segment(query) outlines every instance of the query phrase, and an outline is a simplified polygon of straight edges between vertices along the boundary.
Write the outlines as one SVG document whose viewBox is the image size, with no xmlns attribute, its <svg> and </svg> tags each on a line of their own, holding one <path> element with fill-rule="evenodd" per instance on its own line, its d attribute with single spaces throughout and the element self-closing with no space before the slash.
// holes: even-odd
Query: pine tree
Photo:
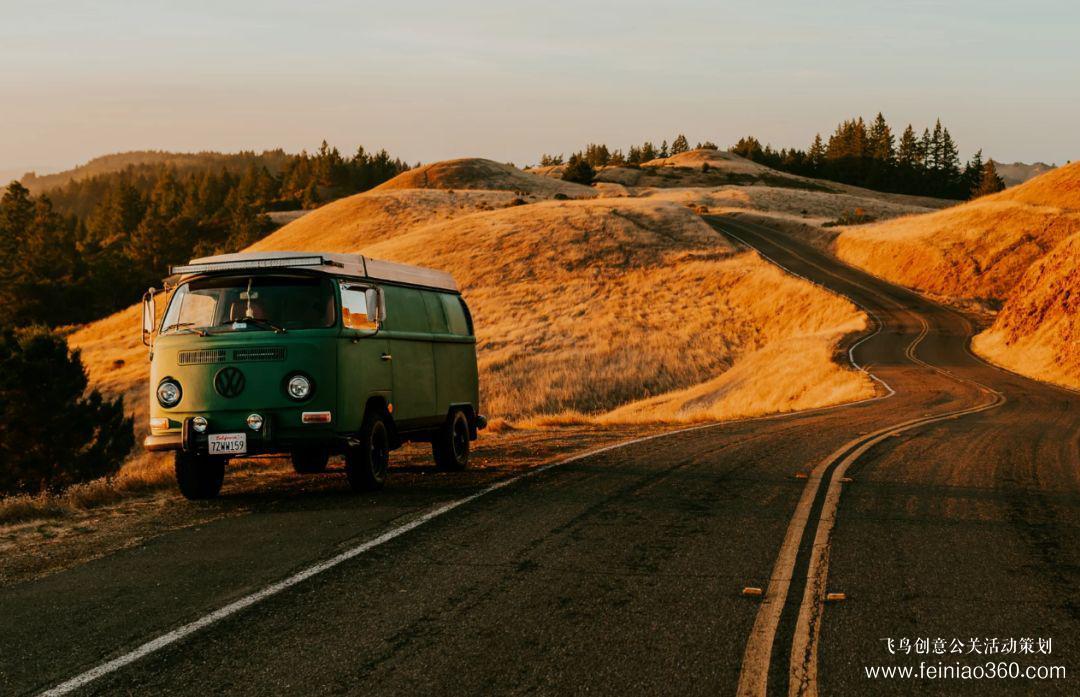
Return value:
<svg viewBox="0 0 1080 697">
<path fill-rule="evenodd" d="M 689 144 L 685 136 L 680 132 L 671 145 L 671 154 L 675 155 L 689 151 Z"/>
<path fill-rule="evenodd" d="M 807 153 L 807 163 L 811 174 L 817 174 L 821 172 L 823 168 L 825 160 L 826 149 L 819 132 L 815 137 Z"/>
<path fill-rule="evenodd" d="M 868 144 L 870 157 L 879 162 L 891 164 L 895 156 L 894 147 L 894 137 L 882 113 L 878 112 L 869 132 L 869 140 Z"/>
<path fill-rule="evenodd" d="M 566 181 L 588 185 L 592 182 L 595 176 L 595 170 L 580 153 L 576 153 L 569 158 L 561 178 Z"/>
<path fill-rule="evenodd" d="M 966 163 L 962 177 L 967 195 L 973 197 L 981 182 L 983 174 L 983 169 L 985 164 L 982 157 L 982 149 L 976 151 L 970 160 Z"/>
<path fill-rule="evenodd" d="M 982 172 L 982 176 L 979 185 L 972 193 L 973 198 L 998 192 L 1005 189 L 1005 184 L 1002 178 L 998 175 L 995 163 L 992 158 L 985 163 Z"/>
</svg>

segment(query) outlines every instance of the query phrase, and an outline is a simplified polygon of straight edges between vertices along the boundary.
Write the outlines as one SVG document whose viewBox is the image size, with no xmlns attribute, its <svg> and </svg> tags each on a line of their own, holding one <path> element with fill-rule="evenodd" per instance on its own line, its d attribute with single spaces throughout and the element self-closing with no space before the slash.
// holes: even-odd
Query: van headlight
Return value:
<svg viewBox="0 0 1080 697">
<path fill-rule="evenodd" d="M 166 378 L 159 383 L 157 390 L 157 397 L 161 406 L 168 408 L 178 404 L 182 396 L 182 391 L 179 383 L 171 378 Z"/>
<path fill-rule="evenodd" d="M 287 379 L 286 385 L 286 392 L 291 399 L 299 401 L 305 400 L 311 396 L 313 388 L 311 379 L 302 374 L 296 374 Z"/>
</svg>

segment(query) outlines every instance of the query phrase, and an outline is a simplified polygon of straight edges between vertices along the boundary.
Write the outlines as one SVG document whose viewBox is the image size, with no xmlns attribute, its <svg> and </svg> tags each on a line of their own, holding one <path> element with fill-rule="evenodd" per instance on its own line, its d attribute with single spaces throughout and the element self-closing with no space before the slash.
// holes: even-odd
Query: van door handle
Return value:
<svg viewBox="0 0 1080 697">
<path fill-rule="evenodd" d="M 382 361 L 391 361 L 392 359 L 392 355 L 388 353 L 382 353 L 380 357 Z"/>
</svg>

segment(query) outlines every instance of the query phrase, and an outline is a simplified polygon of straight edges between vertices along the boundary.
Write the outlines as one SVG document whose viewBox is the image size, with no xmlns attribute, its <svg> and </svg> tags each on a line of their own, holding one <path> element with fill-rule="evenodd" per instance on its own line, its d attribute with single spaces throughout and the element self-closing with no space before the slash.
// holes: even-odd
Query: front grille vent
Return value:
<svg viewBox="0 0 1080 697">
<path fill-rule="evenodd" d="M 266 361 L 283 361 L 286 357 L 286 349 L 283 347 L 254 347 L 250 348 L 237 348 L 232 350 L 232 360 L 239 362 Z"/>
<path fill-rule="evenodd" d="M 192 350 L 180 351 L 178 355 L 178 361 L 179 365 L 208 364 L 222 362 L 225 360 L 226 353 L 224 349 L 203 349 L 201 350 Z"/>
</svg>

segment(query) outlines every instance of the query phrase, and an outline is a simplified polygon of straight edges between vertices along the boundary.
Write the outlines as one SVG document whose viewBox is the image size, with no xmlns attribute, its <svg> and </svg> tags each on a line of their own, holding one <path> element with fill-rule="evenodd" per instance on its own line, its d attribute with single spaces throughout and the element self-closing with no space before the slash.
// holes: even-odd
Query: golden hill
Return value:
<svg viewBox="0 0 1080 697">
<path fill-rule="evenodd" d="M 549 197 L 559 194 L 574 198 L 596 196 L 595 192 L 589 187 L 549 177 L 544 177 L 521 170 L 511 165 L 480 158 L 463 158 L 432 163 L 409 170 L 378 186 L 375 191 L 403 189 L 445 189 L 456 190 L 463 189 L 498 190 Z"/>
<path fill-rule="evenodd" d="M 1065 239 L 1043 258 L 1031 265 L 990 328 L 975 338 L 973 345 L 976 351 L 1003 366 L 1034 377 L 1080 389 L 1080 232 Z"/>
<path fill-rule="evenodd" d="M 284 226 L 251 247 L 252 251 L 270 251 L 300 249 L 311 249 L 311 240 L 318 239 L 332 231 L 337 250 L 354 250 L 388 237 L 400 234 L 418 225 L 436 222 L 467 214 L 509 206 L 519 197 L 511 191 L 483 191 L 428 189 L 390 189 L 369 191 L 341 199 L 316 209 Z M 536 197 L 530 196 L 526 199 L 536 201 Z"/>
<path fill-rule="evenodd" d="M 600 199 L 495 207 L 511 195 L 504 192 L 413 191 L 371 192 L 335 202 L 282 228 L 257 245 L 259 249 L 350 251 L 446 269 L 456 276 L 477 317 L 484 409 L 494 417 L 525 419 L 570 413 L 601 417 L 615 409 L 632 420 L 725 418 L 823 405 L 868 396 L 873 388 L 864 375 L 833 362 L 832 352 L 842 335 L 865 327 L 865 318 L 850 303 L 776 269 L 752 252 L 737 252 L 685 205 L 650 199 Z M 78 330 L 70 338 L 71 346 L 81 349 L 94 384 L 111 394 L 123 394 L 144 426 L 147 364 L 137 333 L 138 312 L 132 308 Z M 665 404 L 633 403 L 663 394 L 696 389 L 686 400 L 675 394 Z M 716 380 L 739 368 L 765 377 L 754 380 Z"/>
<path fill-rule="evenodd" d="M 1031 264 L 1080 228 L 1080 162 L 1051 171 L 1014 188 L 958 206 L 930 214 L 893 219 L 879 224 L 845 228 L 835 242 L 836 253 L 842 259 L 889 280 L 926 292 L 955 300 L 1004 300 Z"/>
<path fill-rule="evenodd" d="M 484 407 L 494 415 L 516 419 L 569 412 L 596 416 L 649 396 L 685 389 L 714 379 L 759 350 L 782 347 L 795 338 L 818 345 L 819 352 L 773 351 L 774 368 L 799 365 L 779 381 L 765 378 L 716 387 L 710 400 L 680 402 L 635 412 L 635 419 L 724 418 L 814 406 L 862 397 L 873 392 L 865 376 L 833 363 L 830 352 L 843 334 L 864 328 L 866 320 L 850 303 L 779 271 L 752 252 L 737 252 L 688 208 L 667 202 L 630 199 L 607 199 L 587 201 L 549 202 L 460 217 L 385 240 L 361 251 L 376 257 L 423 264 L 451 271 L 465 290 L 477 321 Z"/>
</svg>

